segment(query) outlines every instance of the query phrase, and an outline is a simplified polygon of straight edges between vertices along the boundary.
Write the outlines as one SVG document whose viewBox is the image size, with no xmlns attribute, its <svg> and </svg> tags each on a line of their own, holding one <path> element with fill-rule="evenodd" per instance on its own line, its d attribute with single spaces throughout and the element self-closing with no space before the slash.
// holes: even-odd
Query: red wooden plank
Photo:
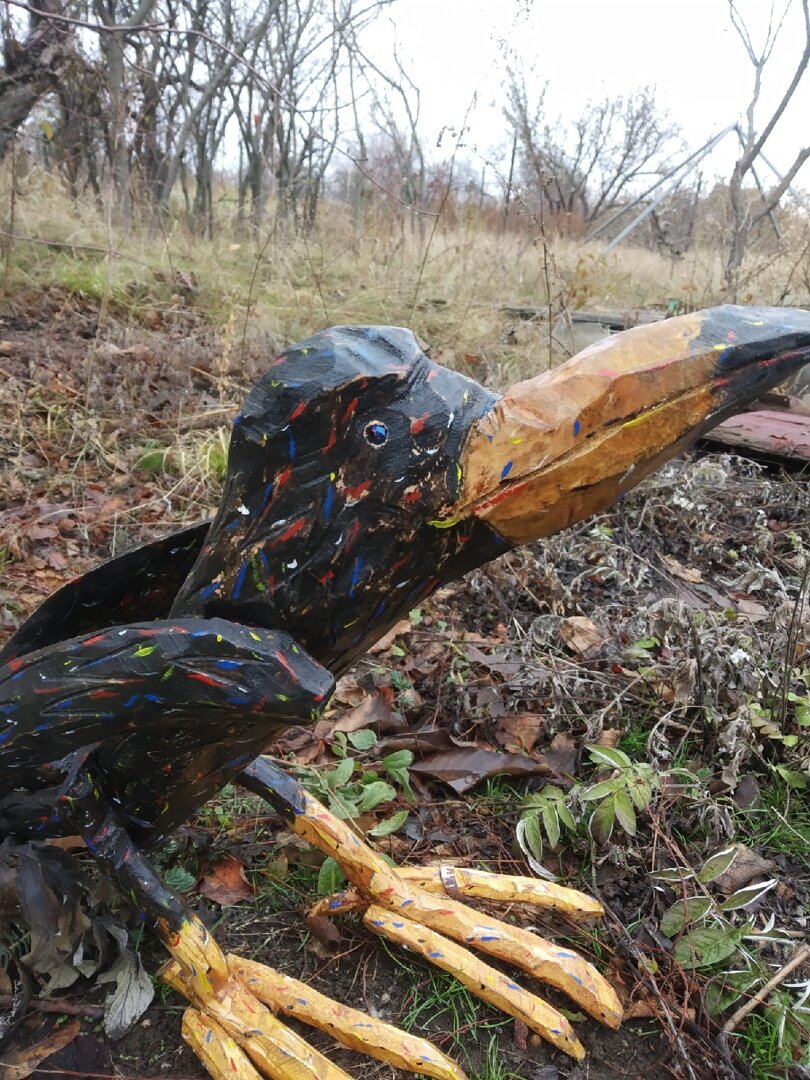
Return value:
<svg viewBox="0 0 810 1080">
<path fill-rule="evenodd" d="M 727 420 L 703 437 L 708 441 L 735 449 L 741 448 L 785 459 L 799 461 L 810 461 L 810 416 L 790 411 L 762 410 L 740 414 Z"/>
</svg>

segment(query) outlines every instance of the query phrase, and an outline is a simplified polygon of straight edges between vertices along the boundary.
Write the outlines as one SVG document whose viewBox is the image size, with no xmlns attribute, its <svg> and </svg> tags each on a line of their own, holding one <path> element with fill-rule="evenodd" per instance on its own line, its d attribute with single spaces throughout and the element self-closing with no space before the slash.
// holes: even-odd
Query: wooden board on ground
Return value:
<svg viewBox="0 0 810 1080">
<path fill-rule="evenodd" d="M 810 416 L 793 410 L 759 410 L 740 414 L 724 422 L 704 436 L 705 441 L 731 449 L 751 452 L 773 459 L 797 463 L 810 462 Z"/>
</svg>

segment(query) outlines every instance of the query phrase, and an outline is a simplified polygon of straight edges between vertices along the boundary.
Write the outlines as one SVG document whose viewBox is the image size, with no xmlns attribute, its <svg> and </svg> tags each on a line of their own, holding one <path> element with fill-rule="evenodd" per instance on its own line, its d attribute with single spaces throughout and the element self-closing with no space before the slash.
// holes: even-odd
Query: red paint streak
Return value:
<svg viewBox="0 0 810 1080">
<path fill-rule="evenodd" d="M 410 562 L 411 556 L 410 554 L 404 556 L 395 563 L 392 567 L 392 573 L 396 573 L 396 571 L 402 568 Z"/>
<path fill-rule="evenodd" d="M 325 585 L 334 579 L 334 573 L 330 568 L 323 576 L 318 579 L 320 584 Z"/>
<path fill-rule="evenodd" d="M 276 651 L 275 655 L 279 663 L 290 676 L 296 684 L 299 680 L 294 670 L 284 656 L 280 651 Z"/>
<path fill-rule="evenodd" d="M 346 495 L 351 499 L 358 499 L 369 490 L 372 484 L 372 480 L 368 479 L 353 487 L 346 488 Z"/>
<path fill-rule="evenodd" d="M 300 417 L 305 410 L 307 406 L 307 401 L 303 401 L 298 404 L 290 415 L 289 420 L 293 421 Z"/>
<path fill-rule="evenodd" d="M 88 646 L 101 642 L 105 640 L 106 635 L 102 634 L 98 634 L 81 642 L 83 645 Z"/>
<path fill-rule="evenodd" d="M 288 464 L 278 477 L 276 484 L 275 491 L 277 493 L 284 487 L 289 480 L 292 474 L 292 468 L 291 464 Z"/>
<path fill-rule="evenodd" d="M 301 518 L 296 521 L 282 534 L 273 543 L 274 547 L 289 540 L 294 536 L 305 526 L 307 519 L 305 518 Z"/>
<path fill-rule="evenodd" d="M 272 368 L 279 365 L 287 360 L 287 355 L 285 354 L 280 356 L 270 363 L 268 367 Z"/>
<path fill-rule="evenodd" d="M 172 764 L 168 764 L 163 766 L 161 771 L 168 774 L 172 771 Z"/>
<path fill-rule="evenodd" d="M 361 527 L 360 521 L 355 521 L 352 526 L 347 539 L 343 546 L 344 551 L 349 552 L 357 540 Z"/>
<path fill-rule="evenodd" d="M 526 481 L 514 485 L 475 505 L 473 509 L 474 514 L 478 514 L 497 505 L 512 496 L 515 495 L 527 487 L 530 482 L 528 479 Z"/>
<path fill-rule="evenodd" d="M 359 403 L 359 398 L 355 397 L 348 405 L 341 419 L 341 423 L 344 425 L 348 423 L 353 417 Z"/>
<path fill-rule="evenodd" d="M 404 496 L 404 501 L 409 504 L 412 504 L 420 501 L 422 496 L 421 490 L 418 488 L 413 488 L 405 491 Z"/>
<path fill-rule="evenodd" d="M 143 628 L 138 630 L 138 635 L 146 638 L 158 636 L 167 632 L 177 634 L 188 634 L 190 631 L 184 627 L 178 625 L 174 625 L 167 628 L 153 629 Z"/>
<path fill-rule="evenodd" d="M 428 374 L 426 378 L 426 382 L 429 382 L 436 378 L 438 374 L 438 369 L 432 369 Z"/>
<path fill-rule="evenodd" d="M 410 427 L 410 433 L 413 435 L 419 434 L 424 429 L 426 421 L 429 417 L 429 413 L 426 412 L 419 417 L 411 420 Z"/>
<path fill-rule="evenodd" d="M 337 439 L 336 432 L 335 428 L 332 428 L 330 432 L 328 440 L 325 446 L 324 445 L 323 453 L 328 452 L 336 443 Z"/>
<path fill-rule="evenodd" d="M 89 696 L 91 699 L 108 698 L 117 698 L 120 694 L 110 690 L 100 689 L 90 693 Z"/>
<path fill-rule="evenodd" d="M 227 684 L 221 681 L 216 680 L 205 674 L 197 672 L 192 672 L 188 673 L 188 678 L 196 680 L 213 687 L 220 688 Z"/>
<path fill-rule="evenodd" d="M 25 663 L 24 659 L 11 659 L 7 661 L 7 665 L 12 672 L 16 672 L 22 668 Z"/>
</svg>

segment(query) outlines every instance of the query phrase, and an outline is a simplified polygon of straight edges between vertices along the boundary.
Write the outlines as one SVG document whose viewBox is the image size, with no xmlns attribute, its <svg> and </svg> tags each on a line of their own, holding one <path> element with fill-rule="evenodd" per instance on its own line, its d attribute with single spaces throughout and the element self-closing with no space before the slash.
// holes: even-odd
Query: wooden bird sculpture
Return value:
<svg viewBox="0 0 810 1080">
<path fill-rule="evenodd" d="M 161 882 L 145 855 L 228 782 L 239 782 L 283 812 L 295 832 L 337 860 L 355 888 L 326 906 L 363 908 L 368 929 L 411 948 L 576 1059 L 585 1051 L 563 1014 L 469 951 L 488 954 L 565 992 L 578 1006 L 612 1027 L 621 1021 L 620 1001 L 605 979 L 576 953 L 467 907 L 465 896 L 534 903 L 578 917 L 599 915 L 600 905 L 581 893 L 540 881 L 459 869 L 446 873 L 394 869 L 261 753 L 281 729 L 319 717 L 339 675 L 394 623 L 439 587 L 513 547 L 563 529 L 604 508 L 695 438 L 810 360 L 810 312 L 723 306 L 632 330 L 593 346 L 565 364 L 499 395 L 428 360 L 407 329 L 341 326 L 315 335 L 273 361 L 234 421 L 224 493 L 215 518 L 119 557 L 60 589 L 14 634 L 0 656 L 0 835 L 23 839 L 80 833 L 100 865 L 138 905 L 172 955 L 163 976 L 190 1000 L 183 1032 L 214 1078 L 336 1079 L 344 1074 L 277 1019 L 277 1012 L 323 1028 L 350 1046 L 438 1080 L 462 1077 L 458 1066 L 429 1043 L 334 1002 L 263 964 L 225 955 L 184 901 Z"/>
</svg>

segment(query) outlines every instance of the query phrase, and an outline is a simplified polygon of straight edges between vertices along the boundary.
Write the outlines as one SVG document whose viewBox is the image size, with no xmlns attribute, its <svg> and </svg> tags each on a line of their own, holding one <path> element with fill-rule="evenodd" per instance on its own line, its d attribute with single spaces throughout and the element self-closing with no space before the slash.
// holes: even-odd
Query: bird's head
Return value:
<svg viewBox="0 0 810 1080">
<path fill-rule="evenodd" d="M 473 381 L 428 360 L 408 330 L 388 327 L 337 327 L 311 337 L 277 359 L 251 393 L 234 426 L 223 500 L 199 559 L 179 595 L 173 611 L 286 628 L 320 660 L 338 671 L 439 585 L 515 546 L 554 533 L 605 507 L 687 443 L 810 359 L 810 313 L 789 310 L 725 307 L 642 327 L 593 346 L 559 368 L 517 385 L 501 397 Z"/>
</svg>

